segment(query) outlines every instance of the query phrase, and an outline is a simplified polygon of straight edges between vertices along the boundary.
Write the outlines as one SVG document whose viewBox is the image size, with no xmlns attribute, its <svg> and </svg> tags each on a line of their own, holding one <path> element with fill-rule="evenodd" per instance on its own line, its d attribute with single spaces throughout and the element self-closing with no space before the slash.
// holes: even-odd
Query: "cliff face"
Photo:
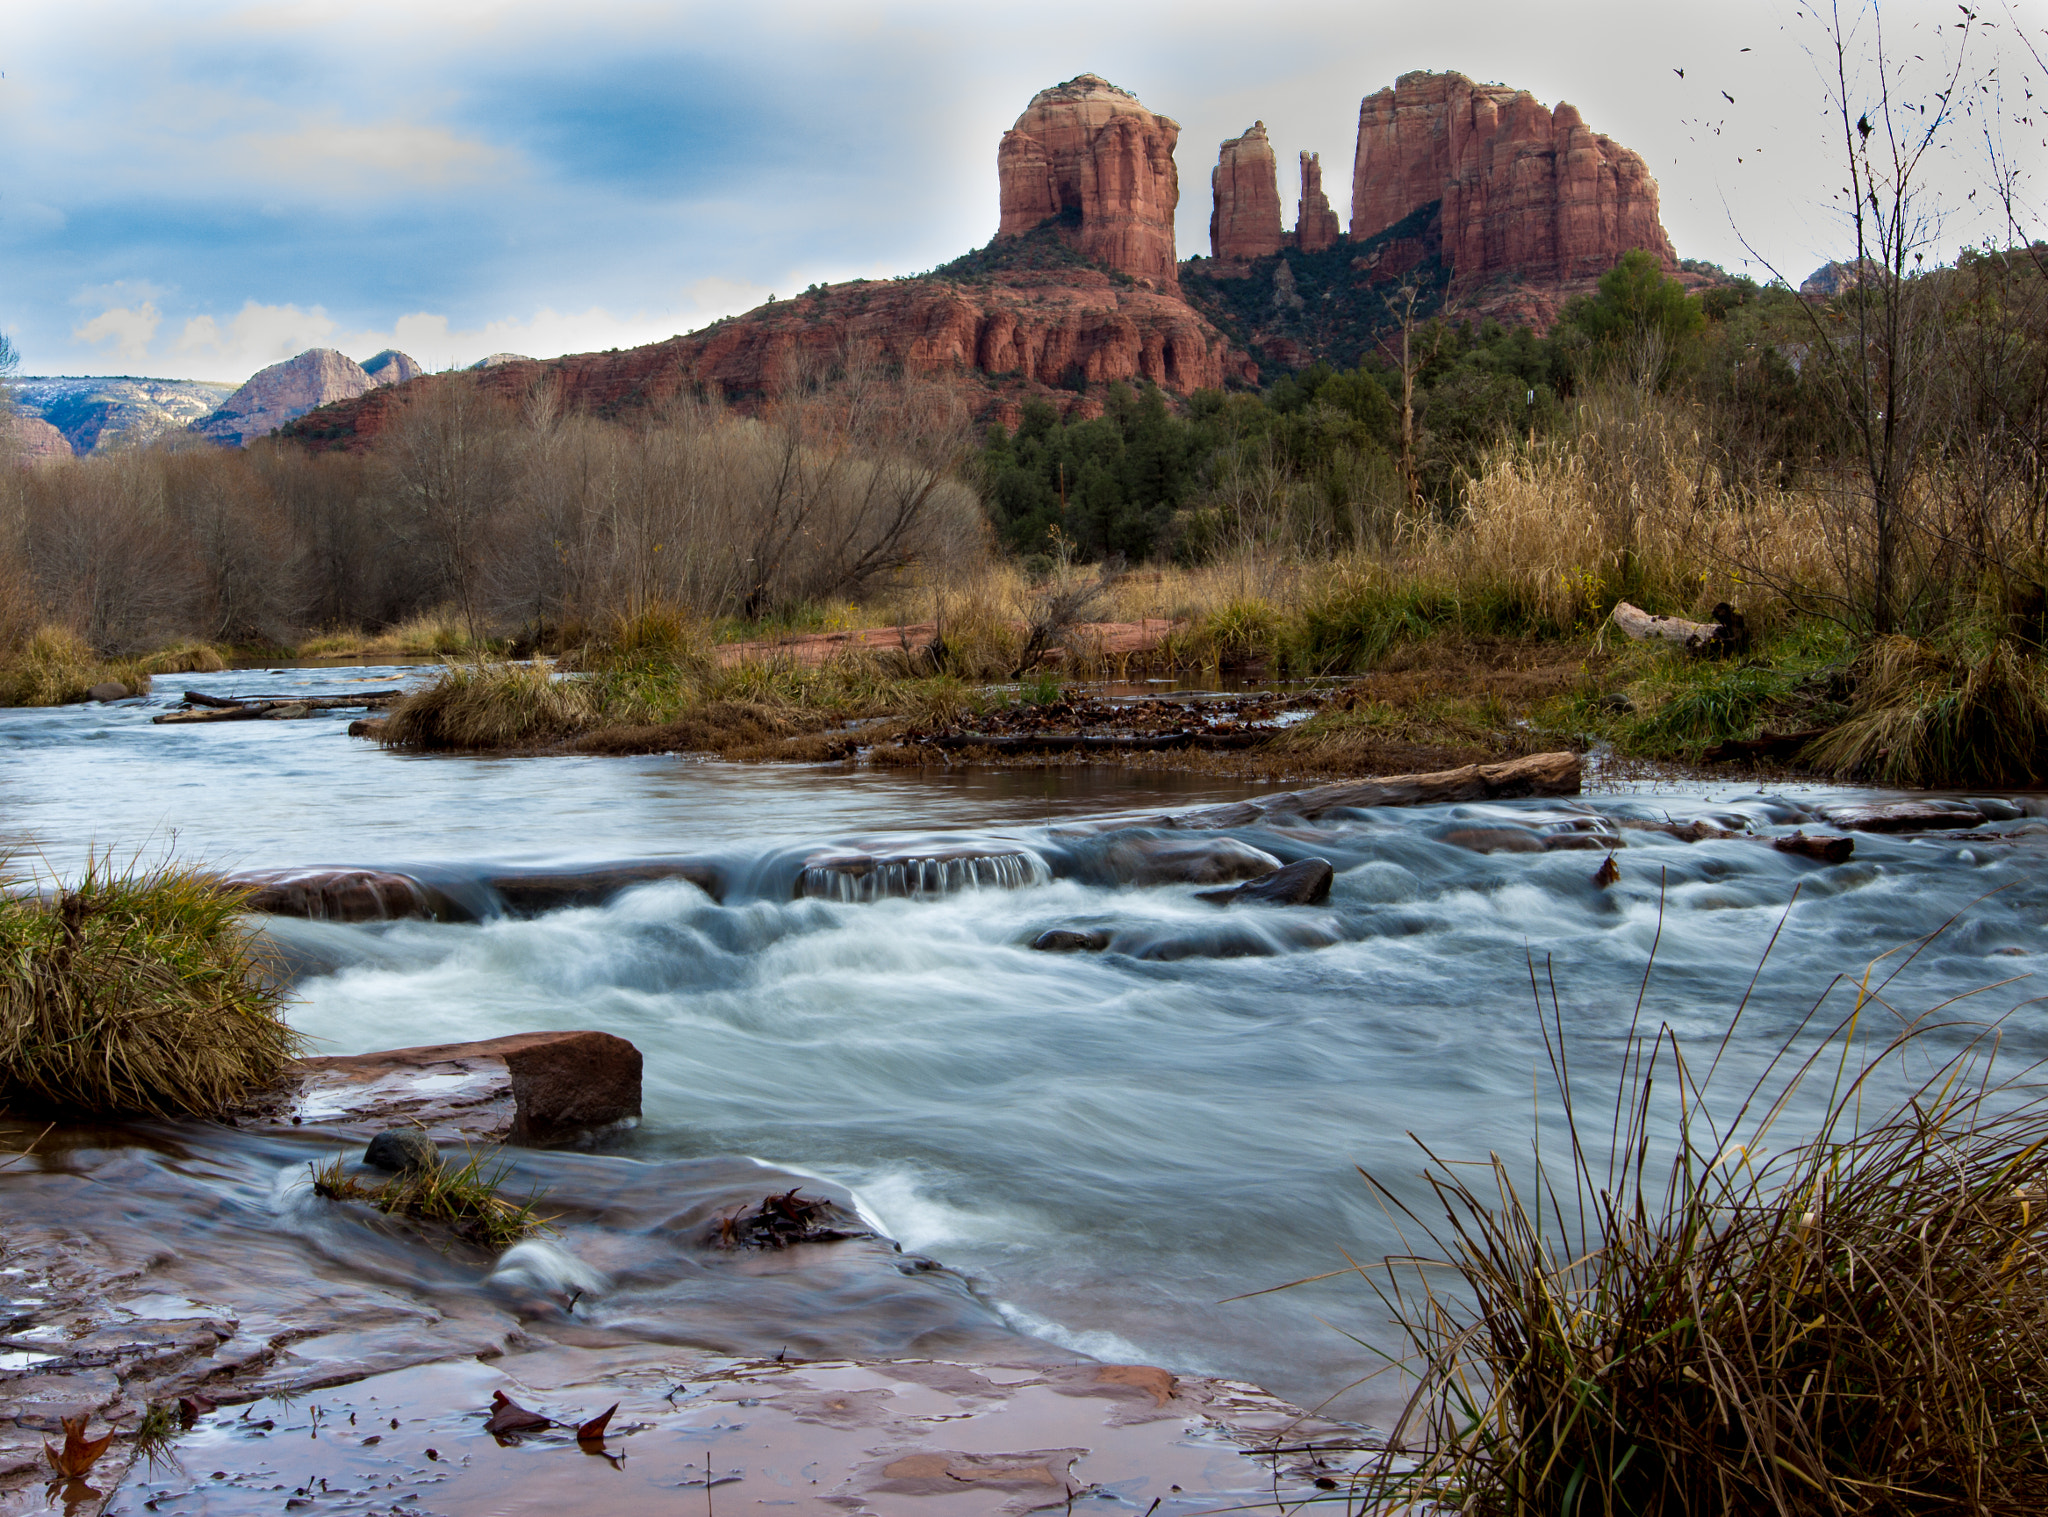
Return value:
<svg viewBox="0 0 2048 1517">
<path fill-rule="evenodd" d="M 1218 165 L 1212 172 L 1213 209 L 1210 224 L 1211 254 L 1217 261 L 1238 262 L 1275 253 L 1284 245 L 1275 156 L 1262 121 L 1254 123 L 1243 135 L 1221 143 Z"/>
<path fill-rule="evenodd" d="M 1304 253 L 1319 253 L 1335 245 L 1340 235 L 1340 223 L 1328 200 L 1323 188 L 1319 154 L 1303 150 L 1300 154 L 1301 197 L 1298 202 L 1294 243 Z"/>
<path fill-rule="evenodd" d="M 1173 221 L 1180 194 L 1174 156 L 1179 124 L 1146 109 L 1134 96 L 1093 74 L 1084 74 L 1038 94 L 1001 141 L 998 157 L 1001 198 L 1000 239 L 1022 236 L 1050 218 L 1072 218 L 1071 241 L 1089 259 L 1165 290 L 1178 287 Z"/>
<path fill-rule="evenodd" d="M 1562 104 L 1551 112 L 1526 91 L 1477 84 L 1461 74 L 1415 72 L 1361 102 L 1350 231 L 1353 240 L 1370 238 L 1434 201 L 1441 200 L 1444 255 L 1462 279 L 1512 273 L 1533 280 L 1596 278 L 1630 248 L 1648 249 L 1670 265 L 1677 259 L 1659 219 L 1657 186 L 1640 156 L 1588 128 L 1575 108 Z"/>
<path fill-rule="evenodd" d="M 970 403 L 983 412 L 1038 387 L 1080 388 L 1118 380 L 1147 379 L 1180 393 L 1254 376 L 1253 363 L 1178 296 L 1125 283 L 1100 270 L 999 273 L 967 282 L 925 278 L 849 283 L 767 306 L 691 335 L 622 352 L 573 355 L 542 362 L 521 358 L 466 373 L 428 376 L 423 384 L 466 383 L 515 399 L 537 383 L 553 385 L 569 406 L 603 416 L 618 416 L 703 387 L 742 401 L 770 388 L 792 358 L 811 357 L 829 366 L 850 344 L 866 346 L 912 373 L 952 378 L 971 388 Z M 300 419 L 285 434 L 316 448 L 362 446 L 387 426 L 406 396 L 379 389 Z"/>
<path fill-rule="evenodd" d="M 377 382 L 345 355 L 330 349 L 312 349 L 256 373 L 211 416 L 193 425 L 192 430 L 227 446 L 244 446 L 321 405 L 361 395 L 377 387 Z"/>
<path fill-rule="evenodd" d="M 9 413 L 5 408 L 4 398 L 0 398 L 0 461 L 12 460 L 24 463 L 35 463 L 53 459 L 67 459 L 75 456 L 71 444 L 60 430 L 40 417 L 24 413 Z"/>
</svg>

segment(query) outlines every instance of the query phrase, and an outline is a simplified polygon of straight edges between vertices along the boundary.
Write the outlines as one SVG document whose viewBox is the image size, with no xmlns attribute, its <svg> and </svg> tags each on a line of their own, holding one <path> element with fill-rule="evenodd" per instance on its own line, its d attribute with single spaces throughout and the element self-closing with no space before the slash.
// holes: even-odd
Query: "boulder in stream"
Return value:
<svg viewBox="0 0 2048 1517">
<path fill-rule="evenodd" d="M 1067 928 L 1054 928 L 1041 933 L 1030 944 L 1034 950 L 1046 952 L 1096 952 L 1107 948 L 1112 938 L 1112 932 L 1106 928 L 1081 929 Z"/>
<path fill-rule="evenodd" d="M 1224 906 L 1241 904 L 1314 905 L 1327 901 L 1332 885 L 1335 869 L 1327 859 L 1313 858 L 1299 861 L 1258 878 L 1228 889 L 1197 893 L 1197 899 Z"/>
<path fill-rule="evenodd" d="M 556 1143 L 638 1118 L 641 1108 L 642 1055 L 632 1043 L 599 1030 L 524 1033 L 474 1042 L 301 1059 L 280 1086 L 253 1099 L 240 1115 L 241 1125 L 300 1126 L 364 1136 L 404 1122 L 431 1141 Z"/>
<path fill-rule="evenodd" d="M 363 1162 L 370 1167 L 397 1174 L 433 1171 L 439 1164 L 439 1148 L 421 1130 L 408 1128 L 392 1128 L 380 1132 L 371 1138 L 364 1153 Z"/>
<path fill-rule="evenodd" d="M 473 915 L 444 893 L 404 874 L 371 869 L 331 868 L 246 874 L 233 877 L 231 883 L 252 887 L 245 908 L 251 911 L 315 920 L 348 923 L 397 920 L 468 921 Z"/>
<path fill-rule="evenodd" d="M 1098 854 L 1077 856 L 1077 873 L 1092 883 L 1133 886 L 1184 884 L 1213 885 L 1258 878 L 1281 868 L 1280 858 L 1232 837 L 1138 837 L 1112 834 Z"/>
</svg>

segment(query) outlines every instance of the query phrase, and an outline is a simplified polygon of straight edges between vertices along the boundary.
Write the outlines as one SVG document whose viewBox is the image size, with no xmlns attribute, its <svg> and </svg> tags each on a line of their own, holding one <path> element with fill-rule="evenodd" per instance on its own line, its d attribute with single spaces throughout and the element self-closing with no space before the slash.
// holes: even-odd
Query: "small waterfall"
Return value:
<svg viewBox="0 0 2048 1517">
<path fill-rule="evenodd" d="M 1014 889 L 1047 882 L 1051 874 L 1044 861 L 1025 849 L 994 853 L 944 853 L 885 856 L 858 854 L 819 855 L 807 861 L 798 879 L 794 896 L 852 903 L 895 898 L 925 899 L 972 889 Z"/>
</svg>

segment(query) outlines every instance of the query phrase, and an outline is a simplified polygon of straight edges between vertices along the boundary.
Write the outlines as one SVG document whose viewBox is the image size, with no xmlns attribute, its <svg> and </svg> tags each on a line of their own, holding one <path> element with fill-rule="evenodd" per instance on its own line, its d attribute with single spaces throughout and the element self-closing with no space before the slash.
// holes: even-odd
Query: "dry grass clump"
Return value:
<svg viewBox="0 0 2048 1517">
<path fill-rule="evenodd" d="M 211 644 L 194 641 L 183 641 L 147 655 L 138 661 L 141 669 L 150 675 L 186 673 L 219 673 L 229 667 L 226 658 Z"/>
<path fill-rule="evenodd" d="M 2039 664 L 2002 637 L 1980 651 L 1959 655 L 1909 637 L 1895 636 L 1874 641 L 1856 662 L 1856 695 L 1849 718 L 1806 751 L 1808 762 L 1833 775 L 1903 786 L 1960 785 L 2023 788 L 2037 784 L 2045 770 L 2044 745 L 2048 745 L 2048 693 Z"/>
<path fill-rule="evenodd" d="M 631 714 L 607 714 L 600 689 L 586 677 L 558 677 L 550 660 L 537 659 L 529 663 L 489 663 L 449 664 L 435 682 L 397 701 L 377 737 L 384 747 L 421 751 L 493 751 L 534 746 L 573 737 L 613 721 L 631 721 Z"/>
<path fill-rule="evenodd" d="M 373 655 L 450 657 L 482 651 L 483 646 L 474 642 L 459 611 L 446 607 L 423 612 L 374 633 L 348 626 L 311 637 L 298 644 L 297 655 L 304 657 L 336 657 Z"/>
<path fill-rule="evenodd" d="M 537 1212 L 538 1195 L 517 1203 L 500 1194 L 509 1168 L 502 1163 L 487 1172 L 487 1158 L 472 1151 L 459 1167 L 442 1159 L 431 1167 L 408 1171 L 378 1185 L 367 1185 L 348 1171 L 346 1157 L 338 1155 L 325 1167 L 311 1167 L 314 1194 L 330 1201 L 364 1201 L 383 1213 L 439 1226 L 475 1246 L 497 1251 L 550 1228 Z"/>
<path fill-rule="evenodd" d="M 0 706 L 49 706 L 82 702 L 93 685 L 116 682 L 135 694 L 149 689 L 149 672 L 142 660 L 102 660 L 82 637 L 67 628 L 46 624 L 0 656 Z"/>
<path fill-rule="evenodd" d="M 0 1105 L 100 1114 L 211 1114 L 275 1079 L 299 1047 L 300 1037 L 280 1016 L 281 993 L 266 976 L 241 915 L 245 892 L 203 872 L 168 865 L 126 874 L 95 858 L 76 885 L 46 897 L 13 892 L 0 897 Z"/>
<path fill-rule="evenodd" d="M 1996 1069 L 1997 1028 L 1965 1041 L 1954 1027 L 1900 1016 L 1901 1031 L 1873 1053 L 1855 1041 L 1862 1020 L 1895 1015 L 1866 972 L 1851 1012 L 1810 1054 L 1795 1054 L 1804 1026 L 1728 1113 L 1707 1098 L 1716 1064 L 1737 1035 L 1740 1011 L 1703 1076 L 1668 1029 L 1630 1036 L 1618 1092 L 1589 1102 L 1574 1088 L 1555 1005 L 1547 1021 L 1553 1076 L 1573 1136 L 1561 1168 L 1539 1151 L 1533 1185 L 1495 1155 L 1485 1180 L 1425 1149 L 1442 1221 L 1421 1222 L 1437 1257 L 1389 1260 L 1374 1286 L 1409 1336 L 1422 1377 L 1390 1443 L 1415 1464 L 1400 1474 L 1389 1457 L 1361 1472 L 1349 1498 L 1488 1513 L 2036 1513 L 2048 1505 L 2048 1106 L 2035 1069 L 2008 1075 Z M 1805 1085 L 1826 1097 L 1811 1136 L 1771 1145 Z M 1878 1092 L 1901 1075 L 1910 1095 L 1892 1102 Z M 1449 1291 L 1428 1264 L 1449 1270 L 1462 1290 Z"/>
</svg>

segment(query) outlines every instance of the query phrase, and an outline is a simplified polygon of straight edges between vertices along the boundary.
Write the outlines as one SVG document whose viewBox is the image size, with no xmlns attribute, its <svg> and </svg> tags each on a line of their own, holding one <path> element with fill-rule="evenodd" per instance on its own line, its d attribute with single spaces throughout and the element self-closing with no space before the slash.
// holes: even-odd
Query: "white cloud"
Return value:
<svg viewBox="0 0 2048 1517">
<path fill-rule="evenodd" d="M 147 360 L 149 344 L 161 322 L 161 315 L 153 303 L 146 301 L 135 307 L 111 307 L 72 330 L 74 340 L 97 346 L 111 343 L 114 358 L 139 364 Z"/>
<path fill-rule="evenodd" d="M 310 348 L 324 345 L 338 325 L 317 305 L 306 311 L 295 305 L 264 305 L 250 300 L 224 325 L 204 314 L 187 319 L 170 353 L 183 368 L 204 367 L 207 373 L 230 377 L 246 375 Z"/>
</svg>

